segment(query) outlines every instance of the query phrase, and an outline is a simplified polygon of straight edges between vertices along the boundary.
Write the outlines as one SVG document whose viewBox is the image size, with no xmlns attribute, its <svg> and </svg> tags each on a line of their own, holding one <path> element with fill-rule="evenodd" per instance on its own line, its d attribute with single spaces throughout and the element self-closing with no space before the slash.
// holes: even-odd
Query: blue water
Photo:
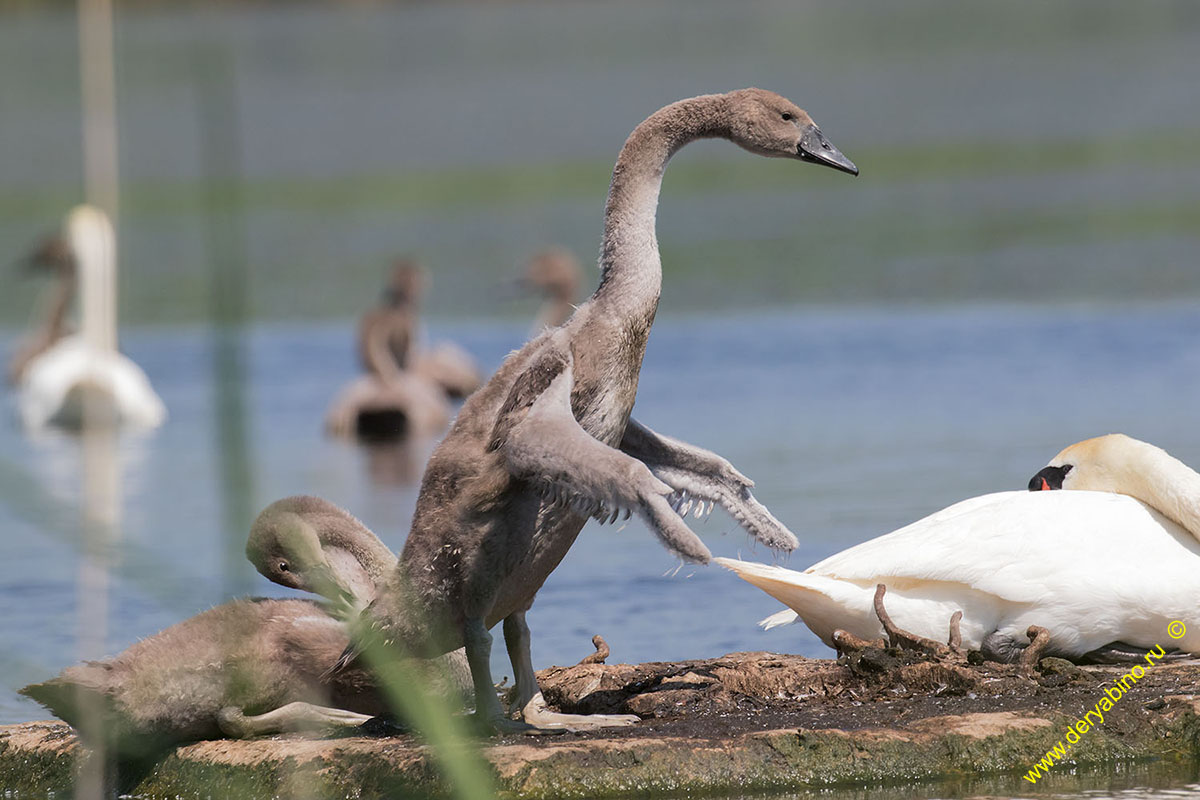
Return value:
<svg viewBox="0 0 1200 800">
<path fill-rule="evenodd" d="M 651 336 L 635 416 L 655 429 L 719 451 L 757 482 L 756 493 L 802 540 L 786 563 L 800 568 L 853 543 L 886 532 L 962 498 L 1020 486 L 1058 450 L 1079 439 L 1117 430 L 1159 444 L 1190 464 L 1200 464 L 1200 430 L 1193 417 L 1200 395 L 1200 303 L 1174 306 L 1064 308 L 988 306 L 905 310 L 801 308 L 768 316 L 660 318 Z M 123 517 L 115 561 L 107 641 L 110 652 L 236 594 L 288 594 L 258 577 L 239 555 L 249 520 L 225 522 L 240 506 L 224 483 L 212 376 L 213 340 L 204 329 L 138 329 L 123 333 L 123 346 L 146 370 L 171 411 L 170 421 L 157 433 L 122 439 Z M 600 632 L 611 645 L 614 660 L 633 662 L 707 657 L 738 650 L 770 649 L 819 656 L 829 652 L 800 625 L 764 633 L 754 623 L 778 608 L 772 599 L 715 567 L 682 567 L 635 519 L 622 530 L 589 524 L 564 562 L 546 583 L 530 615 L 535 666 L 572 663 L 591 651 L 590 636 Z M 235 487 L 249 516 L 281 495 L 304 492 L 321 495 L 350 509 L 395 549 L 401 547 L 417 495 L 413 486 L 380 485 L 371 478 L 366 452 L 321 434 L 325 404 L 355 371 L 351 322 L 335 324 L 254 326 L 245 337 L 248 483 Z M 42 718 L 45 713 L 12 692 L 75 661 L 80 475 L 78 443 L 61 435 L 30 439 L 12 422 L 0 426 L 0 723 Z M 503 323 L 431 324 L 430 339 L 454 338 L 490 368 L 524 340 L 525 326 Z M 693 526 L 716 554 L 769 559 L 720 511 Z M 512 674 L 500 647 L 493 661 L 497 677 Z"/>
</svg>

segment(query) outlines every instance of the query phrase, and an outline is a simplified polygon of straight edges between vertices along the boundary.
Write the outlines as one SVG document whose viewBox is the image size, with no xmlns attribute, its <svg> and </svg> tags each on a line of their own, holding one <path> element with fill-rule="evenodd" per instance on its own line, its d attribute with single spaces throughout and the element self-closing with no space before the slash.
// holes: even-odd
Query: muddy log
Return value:
<svg viewBox="0 0 1200 800">
<path fill-rule="evenodd" d="M 845 655 L 840 662 L 764 653 L 739 653 L 712 660 L 632 665 L 591 663 L 546 669 L 539 676 L 547 701 L 558 710 L 580 713 L 636 713 L 645 721 L 632 728 L 554 736 L 498 739 L 483 748 L 502 796 L 517 798 L 587 797 L 692 792 L 736 792 L 1002 772 L 1024 775 L 1129 671 L 1127 667 L 1078 667 L 1056 659 L 1043 659 L 1036 670 L 957 659 L 940 661 L 892 649 L 872 647 Z M 360 798 L 441 794 L 438 773 L 427 749 L 416 737 L 313 739 L 287 736 L 246 741 L 212 741 L 183 746 L 139 775 L 131 793 L 150 798 L 241 797 Z M 1078 735 L 1063 764 L 1049 772 L 1142 759 L 1192 759 L 1200 755 L 1200 662 L 1154 664 L 1103 713 L 1103 722 Z M 67 791 L 84 752 L 68 727 L 55 721 L 0 727 L 0 788 L 25 796 Z"/>
</svg>

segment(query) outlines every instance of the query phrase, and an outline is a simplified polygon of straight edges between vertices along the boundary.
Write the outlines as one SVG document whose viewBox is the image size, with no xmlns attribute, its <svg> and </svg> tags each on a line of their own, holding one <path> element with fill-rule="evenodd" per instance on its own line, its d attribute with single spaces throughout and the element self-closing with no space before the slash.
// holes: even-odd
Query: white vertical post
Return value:
<svg viewBox="0 0 1200 800">
<path fill-rule="evenodd" d="M 85 199 L 108 214 L 114 229 L 109 274 L 102 277 L 103 310 L 100 334 L 105 348 L 116 349 L 116 265 L 118 257 L 115 230 L 119 230 L 118 203 L 118 152 L 116 115 L 113 17 L 111 0 L 78 0 L 78 25 Z M 85 398 L 82 435 L 83 495 L 83 542 L 78 587 L 78 648 L 81 659 L 101 658 L 107 651 L 109 607 L 110 562 L 120 523 L 122 484 L 117 457 L 116 431 L 111 419 L 100 420 L 101 410 L 93 406 L 97 398 Z M 104 775 L 107 755 L 99 745 L 78 777 L 74 795 L 82 800 L 105 797 Z M 90 728 L 92 742 L 103 741 L 101 707 L 85 709 L 85 729 Z"/>
</svg>

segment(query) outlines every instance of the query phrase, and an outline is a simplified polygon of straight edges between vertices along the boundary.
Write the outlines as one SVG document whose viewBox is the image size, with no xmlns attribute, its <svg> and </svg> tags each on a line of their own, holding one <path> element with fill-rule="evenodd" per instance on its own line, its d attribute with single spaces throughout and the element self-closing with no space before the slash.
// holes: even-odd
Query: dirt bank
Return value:
<svg viewBox="0 0 1200 800">
<path fill-rule="evenodd" d="M 711 660 L 633 665 L 591 664 L 543 670 L 539 675 L 547 701 L 564 712 L 637 713 L 645 721 L 631 728 L 555 736 L 506 738 L 489 742 L 484 750 L 503 796 L 537 798 L 798 788 L 859 781 L 924 779 L 941 775 L 1013 771 L 1024 775 L 1129 670 L 1115 667 L 1077 667 L 1049 658 L 1034 672 L 997 664 L 940 663 L 891 650 L 868 650 L 846 663 L 764 653 L 738 653 Z M 291 736 L 249 741 L 202 742 L 180 748 L 142 777 L 134 791 L 141 796 L 193 798 L 222 796 L 334 798 L 437 793 L 439 779 L 426 748 L 414 737 L 311 739 Z M 1117 763 L 1134 759 L 1190 759 L 1200 756 L 1200 662 L 1188 661 L 1150 667 L 1070 749 L 1067 761 L 1076 765 Z M 39 722 L 0 728 L 0 788 L 39 795 L 68 788 L 80 751 L 69 728 L 58 723 Z"/>
</svg>

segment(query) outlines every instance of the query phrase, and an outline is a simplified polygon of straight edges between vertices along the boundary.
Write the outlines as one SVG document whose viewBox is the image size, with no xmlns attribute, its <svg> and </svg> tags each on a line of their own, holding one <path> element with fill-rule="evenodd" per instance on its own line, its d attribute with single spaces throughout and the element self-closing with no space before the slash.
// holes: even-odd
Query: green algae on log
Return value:
<svg viewBox="0 0 1200 800">
<path fill-rule="evenodd" d="M 546 737 L 508 737 L 483 749 L 503 796 L 517 798 L 566 798 L 695 792 L 722 793 L 915 780 L 1004 772 L 1023 774 L 1051 748 L 1123 669 L 1112 667 L 1069 667 L 1047 658 L 1040 673 L 1026 675 L 1011 665 L 942 665 L 891 651 L 854 665 L 764 653 L 733 654 L 712 660 L 638 665 L 594 664 L 544 670 L 539 676 L 548 700 L 565 711 L 637 712 L 646 719 L 633 728 Z M 131 792 L 141 797 L 360 798 L 442 794 L 437 771 L 426 748 L 412 737 L 316 739 L 291 736 L 243 741 L 212 741 L 183 746 L 147 771 Z M 1200 663 L 1164 664 L 1146 676 L 1073 747 L 1063 769 L 1147 759 L 1190 760 L 1200 755 L 1200 700 L 1191 694 L 1200 679 Z M 0 727 L 0 787 L 22 796 L 67 792 L 82 750 L 65 724 L 40 722 Z"/>
</svg>

